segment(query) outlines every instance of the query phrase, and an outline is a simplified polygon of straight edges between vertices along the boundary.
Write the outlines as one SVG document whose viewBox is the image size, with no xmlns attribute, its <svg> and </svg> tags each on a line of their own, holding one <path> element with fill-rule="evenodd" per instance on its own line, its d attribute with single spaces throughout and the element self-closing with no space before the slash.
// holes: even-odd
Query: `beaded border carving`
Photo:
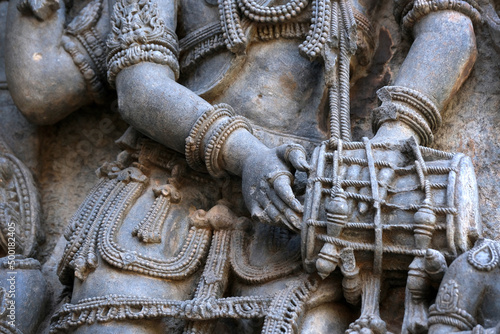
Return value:
<svg viewBox="0 0 500 334">
<path fill-rule="evenodd" d="M 442 122 L 442 118 L 438 109 L 432 101 L 423 94 L 415 90 L 409 88 L 398 86 L 386 86 L 377 91 L 377 95 L 382 103 L 380 107 L 376 108 L 373 112 L 373 127 L 376 131 L 385 122 L 392 120 L 398 120 L 410 126 L 417 134 L 420 137 L 422 146 L 426 146 L 432 143 L 434 138 L 433 131 L 440 127 Z"/>
<path fill-rule="evenodd" d="M 469 17 L 475 25 L 481 21 L 480 6 L 473 0 L 415 0 L 409 4 L 403 11 L 402 27 L 405 33 L 410 33 L 412 30 L 415 23 L 425 16 L 432 12 L 447 10 L 457 11 Z"/>
<path fill-rule="evenodd" d="M 168 28 L 162 18 L 156 2 L 149 0 L 144 1 L 138 0 L 127 1 L 121 0 L 116 2 L 113 13 L 111 16 L 111 33 L 107 43 L 109 50 L 107 61 L 108 61 L 108 80 L 111 86 L 114 86 L 116 77 L 121 70 L 127 67 L 143 62 L 151 62 L 168 66 L 174 71 L 176 81 L 179 76 L 179 68 L 178 57 L 179 51 L 178 40 L 176 34 Z M 134 12 L 129 10 L 131 2 L 135 2 Z"/>
<path fill-rule="evenodd" d="M 235 113 L 231 106 L 226 104 L 213 105 L 213 108 L 201 115 L 195 123 L 186 139 L 185 154 L 188 165 L 193 169 L 199 171 L 206 171 L 205 164 L 202 157 L 201 148 L 203 140 L 212 125 L 221 118 L 225 117 L 229 118 L 234 116 Z"/>
</svg>

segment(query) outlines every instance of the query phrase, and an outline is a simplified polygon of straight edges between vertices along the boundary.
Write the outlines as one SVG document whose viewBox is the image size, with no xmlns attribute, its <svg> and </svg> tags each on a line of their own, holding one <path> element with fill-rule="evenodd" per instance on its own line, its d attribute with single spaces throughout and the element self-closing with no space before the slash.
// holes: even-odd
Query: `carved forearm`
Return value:
<svg viewBox="0 0 500 334">
<path fill-rule="evenodd" d="M 429 14 L 421 19 L 414 27 L 414 33 L 415 39 L 408 55 L 399 72 L 394 84 L 398 86 L 402 86 L 417 90 L 433 100 L 439 110 L 443 109 L 451 98 L 458 90 L 470 73 L 477 56 L 475 35 L 471 19 L 462 13 L 451 11 L 437 11 Z"/>
<path fill-rule="evenodd" d="M 122 70 L 116 78 L 116 84 L 118 95 L 119 109 L 124 119 L 144 134 L 177 151 L 186 154 L 189 165 L 198 170 L 205 170 L 208 161 L 209 172 L 216 176 L 224 170 L 230 171 L 234 174 L 241 175 L 242 164 L 250 152 L 266 149 L 264 145 L 248 131 L 249 127 L 243 119 L 235 116 L 230 107 L 213 106 L 188 89 L 174 81 L 174 74 L 170 67 L 149 62 L 144 62 Z M 213 144 L 221 146 L 213 149 Z"/>
<path fill-rule="evenodd" d="M 142 133 L 179 152 L 184 153 L 185 141 L 193 125 L 201 114 L 212 108 L 210 104 L 183 86 L 174 81 L 174 73 L 168 66 L 147 62 L 143 62 L 121 71 L 116 78 L 116 88 L 118 95 L 119 110 L 124 119 Z"/>
<path fill-rule="evenodd" d="M 174 8 L 169 11 L 165 3 L 148 2 L 147 6 L 143 3 L 137 3 L 135 12 L 129 12 L 124 2 L 118 1 L 112 15 L 112 35 L 108 43 L 110 49 L 108 57 L 108 78 L 111 84 L 116 85 L 120 111 L 125 120 L 143 133 L 169 147 L 185 154 L 189 165 L 196 170 L 206 170 L 216 177 L 223 176 L 226 170 L 240 175 L 244 157 L 235 152 L 246 152 L 243 146 L 266 148 L 249 132 L 250 126 L 246 120 L 236 115 L 230 106 L 213 106 L 188 89 L 174 82 L 179 73 L 178 57 L 178 44 L 174 29 L 175 18 L 168 15 Z M 142 24 L 128 25 L 122 22 L 139 22 Z"/>
<path fill-rule="evenodd" d="M 10 92 L 16 104 L 21 111 L 30 121 L 40 124 L 50 124 L 58 121 L 88 101 L 85 82 L 78 68 L 71 57 L 61 45 L 64 29 L 65 9 L 62 0 L 59 9 L 43 22 L 33 16 L 21 14 L 17 8 L 18 1 L 9 1 L 8 20 L 6 38 L 6 71 Z"/>
<path fill-rule="evenodd" d="M 384 124 L 397 120 L 411 128 L 419 141 L 425 145 L 431 144 L 433 137 L 432 133 L 440 126 L 440 113 L 449 101 L 453 97 L 470 73 L 477 55 L 474 31 L 471 17 L 459 11 L 449 10 L 437 10 L 424 13 L 420 16 L 412 12 L 406 15 L 404 19 L 407 27 L 413 27 L 414 42 L 394 82 L 394 87 L 379 94 L 384 103 L 375 115 L 374 124 L 376 129 Z"/>
</svg>

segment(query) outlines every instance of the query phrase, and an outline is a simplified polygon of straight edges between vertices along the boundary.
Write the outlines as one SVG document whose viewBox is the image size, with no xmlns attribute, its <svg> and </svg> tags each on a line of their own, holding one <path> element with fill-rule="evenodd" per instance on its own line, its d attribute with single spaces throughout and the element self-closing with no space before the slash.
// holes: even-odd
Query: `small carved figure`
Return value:
<svg viewBox="0 0 500 334">
<path fill-rule="evenodd" d="M 451 264 L 443 279 L 434 305 L 430 306 L 429 329 L 429 334 L 434 334 L 455 332 L 476 334 L 477 333 L 500 333 L 500 281 L 499 277 L 500 249 L 500 242 L 484 239 L 480 239 L 472 249 L 459 257 Z"/>
<path fill-rule="evenodd" d="M 107 84 L 116 90 L 120 114 L 132 126 L 117 143 L 124 149 L 115 162 L 105 164 L 98 172 L 100 179 L 70 222 L 65 235 L 68 241 L 58 272 L 63 283 L 74 286 L 71 301 L 56 312 L 52 320 L 52 332 L 96 333 L 158 333 L 167 331 L 188 333 L 233 332 L 235 325 L 247 332 L 281 333 L 310 332 L 386 333 L 387 329 L 377 309 L 384 272 L 405 270 L 412 261 L 422 260 L 430 248 L 436 248 L 452 257 L 468 249 L 478 229 L 474 175 L 468 158 L 426 148 L 442 121 L 441 112 L 468 76 L 477 56 L 473 24 L 480 22 L 480 7 L 472 0 L 394 0 L 395 15 L 405 33 L 415 40 L 392 85 L 378 90 L 382 105 L 373 112 L 374 138 L 351 143 L 350 85 L 365 73 L 373 54 L 376 37 L 371 22 L 379 10 L 378 1 L 324 0 L 259 1 L 237 0 L 131 0 L 75 2 L 69 9 L 63 1 L 11 0 L 9 12 L 7 75 L 15 102 L 26 117 L 41 124 L 54 123 L 84 104 L 106 102 Z M 345 308 L 341 291 L 350 304 L 362 303 L 361 317 L 349 326 L 357 313 Z M 237 319 L 232 326 L 218 319 Z M 264 318 L 263 324 L 244 319 Z M 424 263 L 432 263 L 432 250 Z"/>
</svg>

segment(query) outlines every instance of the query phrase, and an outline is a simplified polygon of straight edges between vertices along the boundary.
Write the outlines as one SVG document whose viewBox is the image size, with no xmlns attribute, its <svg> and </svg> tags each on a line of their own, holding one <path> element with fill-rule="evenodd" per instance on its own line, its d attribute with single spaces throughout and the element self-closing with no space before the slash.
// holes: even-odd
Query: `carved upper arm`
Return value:
<svg viewBox="0 0 500 334">
<path fill-rule="evenodd" d="M 104 0 L 93 0 L 76 13 L 66 9 L 63 2 L 60 3 L 60 8 L 49 15 L 45 15 L 42 21 L 26 11 L 20 13 L 17 5 L 24 2 L 13 0 L 9 5 L 9 10 L 6 39 L 6 71 L 9 87 L 14 101 L 23 114 L 31 121 L 38 124 L 52 124 L 62 119 L 85 104 L 105 101 L 106 89 L 105 39 L 109 29 L 108 7 Z"/>
<path fill-rule="evenodd" d="M 150 62 L 162 65 L 167 65 L 175 74 L 176 80 L 179 75 L 179 66 L 178 59 L 179 51 L 178 40 L 175 32 L 177 5 L 176 1 L 144 0 L 118 0 L 115 5 L 111 17 L 111 33 L 108 42 L 108 79 L 111 85 L 114 85 L 116 77 L 122 69 L 144 62 Z"/>
<path fill-rule="evenodd" d="M 451 0 L 447 1 L 433 0 L 428 1 L 410 0 L 394 0 L 394 13 L 397 21 L 400 22 L 404 32 L 411 35 L 414 26 L 418 21 L 430 13 L 434 12 L 447 10 L 448 11 L 455 11 L 463 14 L 469 17 L 473 23 L 479 23 L 481 20 L 480 9 L 476 2 L 463 0 Z"/>
</svg>

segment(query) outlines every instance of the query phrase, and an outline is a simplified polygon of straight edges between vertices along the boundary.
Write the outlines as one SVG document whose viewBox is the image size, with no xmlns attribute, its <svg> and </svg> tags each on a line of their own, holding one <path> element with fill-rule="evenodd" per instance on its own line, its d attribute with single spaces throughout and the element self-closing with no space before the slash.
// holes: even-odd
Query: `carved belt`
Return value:
<svg viewBox="0 0 500 334">
<path fill-rule="evenodd" d="M 50 333 L 66 333 L 70 327 L 77 327 L 85 324 L 90 325 L 97 323 L 141 319 L 156 319 L 164 317 L 172 317 L 190 320 L 207 320 L 223 318 L 266 318 L 264 326 L 267 330 L 275 328 L 287 328 L 292 326 L 294 317 L 304 311 L 304 306 L 309 296 L 316 288 L 316 282 L 312 282 L 307 276 L 302 276 L 295 282 L 271 297 L 256 296 L 200 299 L 181 301 L 132 296 L 112 295 L 84 299 L 76 304 L 65 304 L 51 319 Z"/>
<path fill-rule="evenodd" d="M 66 304 L 53 316 L 50 333 L 66 332 L 70 327 L 77 327 L 85 324 L 104 323 L 113 321 L 141 319 L 157 319 L 163 317 L 172 317 L 193 320 L 205 320 L 221 318 L 257 318 L 266 316 L 273 298 L 265 297 L 235 297 L 216 299 L 179 301 L 131 296 L 107 295 L 109 296 L 98 297 L 81 300 L 78 304 Z"/>
<path fill-rule="evenodd" d="M 195 272 L 200 266 L 208 250 L 212 233 L 210 229 L 191 226 L 179 252 L 171 257 L 151 257 L 129 249 L 117 242 L 117 234 L 129 210 L 143 193 L 147 190 L 148 177 L 137 167 L 119 168 L 115 163 L 101 168 L 102 178 L 85 200 L 71 221 L 66 236 L 68 243 L 58 269 L 59 279 L 70 284 L 74 276 L 83 281 L 98 265 L 98 253 L 108 263 L 119 268 L 151 276 L 177 280 L 186 278 Z M 161 243 L 161 230 L 172 203 L 176 203 L 180 196 L 173 183 L 151 188 L 156 198 L 149 211 L 131 233 L 144 243 Z M 146 142 L 142 148 L 137 166 L 145 164 L 157 166 L 165 169 L 171 174 L 174 167 L 179 165 L 177 157 Z M 205 184 L 210 189 L 210 183 L 192 173 L 184 176 L 192 183 Z"/>
</svg>

